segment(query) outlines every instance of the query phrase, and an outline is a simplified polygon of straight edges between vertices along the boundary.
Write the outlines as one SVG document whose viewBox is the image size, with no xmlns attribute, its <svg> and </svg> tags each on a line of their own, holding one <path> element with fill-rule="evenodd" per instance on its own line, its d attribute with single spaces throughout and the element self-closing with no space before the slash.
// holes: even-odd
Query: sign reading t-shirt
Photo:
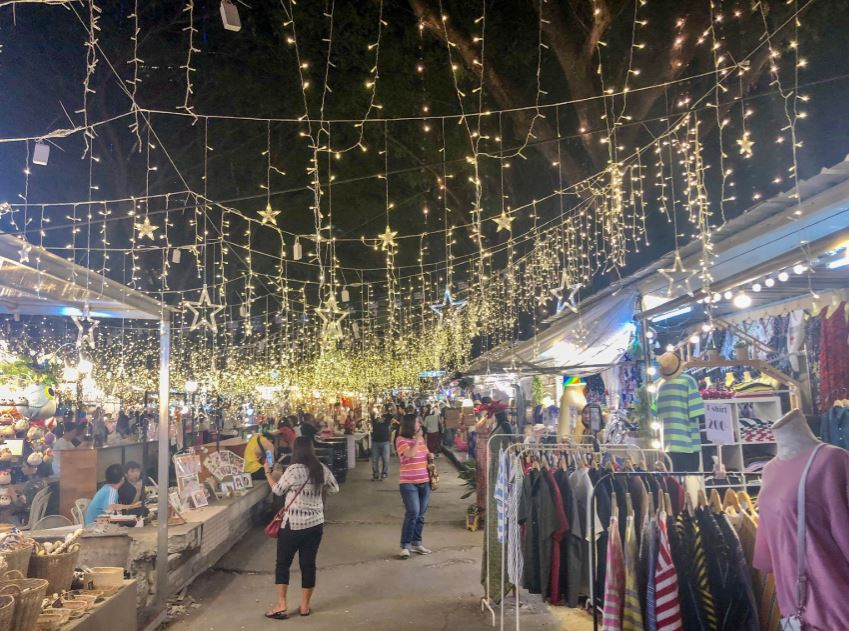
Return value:
<svg viewBox="0 0 849 631">
<path fill-rule="evenodd" d="M 734 442 L 733 426 L 731 405 L 724 403 L 714 403 L 709 401 L 705 401 L 705 419 L 707 438 L 707 442 L 715 444 L 721 444 L 726 445 Z"/>
</svg>

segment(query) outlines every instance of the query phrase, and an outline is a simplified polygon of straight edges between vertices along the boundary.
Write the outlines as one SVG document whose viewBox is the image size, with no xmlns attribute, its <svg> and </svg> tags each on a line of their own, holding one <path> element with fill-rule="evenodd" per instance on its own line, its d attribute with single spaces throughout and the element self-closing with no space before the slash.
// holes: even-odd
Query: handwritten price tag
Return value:
<svg viewBox="0 0 849 631">
<path fill-rule="evenodd" d="M 734 442 L 732 415 L 731 405 L 723 403 L 712 403 L 705 400 L 705 415 L 707 439 L 709 443 L 722 444 L 729 444 Z"/>
</svg>

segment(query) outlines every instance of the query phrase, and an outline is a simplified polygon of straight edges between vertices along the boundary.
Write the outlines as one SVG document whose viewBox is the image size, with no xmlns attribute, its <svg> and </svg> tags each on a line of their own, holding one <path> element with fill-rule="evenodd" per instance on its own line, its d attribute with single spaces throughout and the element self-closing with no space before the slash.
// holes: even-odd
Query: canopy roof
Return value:
<svg viewBox="0 0 849 631">
<path fill-rule="evenodd" d="M 148 296 L 56 255 L 42 248 L 31 245 L 9 234 L 0 234 L 0 313 L 28 315 L 59 316 L 81 315 L 87 305 L 93 317 L 158 320 L 163 316 L 163 309 L 170 311 L 169 307 Z"/>
</svg>

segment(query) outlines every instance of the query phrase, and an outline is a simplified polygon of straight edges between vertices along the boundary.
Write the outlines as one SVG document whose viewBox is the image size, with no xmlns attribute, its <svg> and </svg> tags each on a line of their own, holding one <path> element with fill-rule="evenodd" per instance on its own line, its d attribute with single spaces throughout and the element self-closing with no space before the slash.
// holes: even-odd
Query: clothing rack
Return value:
<svg viewBox="0 0 849 631">
<path fill-rule="evenodd" d="M 681 478 L 682 483 L 684 478 L 701 478 L 703 490 L 704 490 L 704 480 L 714 476 L 714 471 L 679 472 L 675 471 L 606 471 L 593 486 L 588 503 L 590 519 L 590 532 L 594 534 L 597 523 L 597 499 L 596 492 L 603 482 L 616 476 L 637 476 L 647 478 L 653 476 L 672 476 Z M 599 617 L 596 610 L 597 606 L 595 600 L 595 587 L 597 578 L 597 559 L 596 540 L 594 535 L 589 543 L 590 552 L 589 556 L 590 572 L 589 586 L 590 596 L 590 612 L 593 618 L 593 631 L 599 631 Z M 748 484 L 744 483 L 736 484 L 711 484 L 711 489 L 745 489 L 751 486 L 760 486 L 760 481 Z M 685 492 L 689 492 L 684 483 Z"/>
<path fill-rule="evenodd" d="M 512 466 L 520 466 L 522 458 L 529 454 L 549 452 L 570 455 L 574 458 L 610 454 L 621 452 L 621 457 L 631 458 L 635 454 L 639 456 L 639 462 L 646 463 L 646 451 L 638 446 L 626 444 L 603 444 L 594 440 L 589 443 L 534 443 L 514 442 L 507 446 Z M 496 627 L 496 612 L 493 606 L 490 565 L 491 559 L 489 548 L 492 536 L 489 515 L 491 509 L 492 483 L 488 461 L 485 478 L 486 484 L 484 526 L 484 547 L 487 551 L 485 574 L 485 593 L 481 600 L 481 611 L 488 610 L 492 619 L 491 626 Z M 525 436 L 518 434 L 494 434 L 489 436 L 487 442 L 488 458 L 500 457 L 500 451 L 493 454 L 492 445 L 493 437 L 524 440 Z M 515 603 L 515 630 L 520 631 L 520 585 L 514 585 Z M 504 584 L 506 565 L 506 537 L 501 544 L 501 585 Z M 505 606 L 506 596 L 502 596 L 498 604 L 500 624 L 500 631 L 505 630 Z M 594 546 L 594 542 L 590 541 L 587 545 Z M 592 585 L 590 595 L 592 600 Z"/>
</svg>

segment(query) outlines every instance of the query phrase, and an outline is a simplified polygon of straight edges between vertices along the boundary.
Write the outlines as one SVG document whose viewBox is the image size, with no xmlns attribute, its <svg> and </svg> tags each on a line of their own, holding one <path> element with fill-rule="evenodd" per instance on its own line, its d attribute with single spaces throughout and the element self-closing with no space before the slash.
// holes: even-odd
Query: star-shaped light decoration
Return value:
<svg viewBox="0 0 849 631">
<path fill-rule="evenodd" d="M 94 331 L 100 322 L 91 318 L 89 307 L 85 305 L 82 317 L 76 316 L 70 316 L 78 330 L 78 335 L 76 343 L 77 348 L 81 348 L 85 345 L 94 350 L 95 346 L 95 340 Z"/>
<path fill-rule="evenodd" d="M 186 309 L 192 312 L 193 316 L 192 322 L 190 326 L 190 332 L 200 328 L 210 329 L 213 333 L 217 333 L 217 325 L 214 317 L 224 309 L 224 305 L 213 304 L 206 284 L 203 285 L 198 302 L 185 302 Z"/>
<path fill-rule="evenodd" d="M 261 225 L 277 225 L 276 218 L 282 211 L 276 211 L 272 209 L 270 202 L 269 202 L 264 210 L 260 211 L 259 215 L 261 219 Z"/>
<path fill-rule="evenodd" d="M 667 297 L 670 297 L 675 286 L 683 287 L 688 295 L 693 296 L 694 292 L 690 284 L 690 280 L 697 274 L 696 270 L 690 271 L 685 268 L 679 250 L 675 251 L 673 266 L 670 268 L 658 269 L 658 272 L 668 280 Z M 675 277 L 680 274 L 680 278 Z"/>
<path fill-rule="evenodd" d="M 753 154 L 753 149 L 754 141 L 750 137 L 750 131 L 745 131 L 742 137 L 735 142 L 739 145 L 739 153 L 747 158 L 751 157 Z"/>
<path fill-rule="evenodd" d="M 342 321 L 350 314 L 339 307 L 335 295 L 331 294 L 326 301 L 323 306 L 315 309 L 316 313 L 322 321 L 322 336 L 325 341 L 333 342 L 343 338 L 343 333 L 341 325 Z"/>
<path fill-rule="evenodd" d="M 21 247 L 19 254 L 19 263 L 30 263 L 30 254 L 32 250 L 32 245 L 26 242 L 24 242 Z"/>
<path fill-rule="evenodd" d="M 583 287 L 582 283 L 573 283 L 568 273 L 564 270 L 561 275 L 561 280 L 559 286 L 550 290 L 550 292 L 557 300 L 556 313 L 559 314 L 565 309 L 569 309 L 572 313 L 578 313 L 578 307 L 576 297 L 579 291 Z"/>
<path fill-rule="evenodd" d="M 512 233 L 511 223 L 515 220 L 515 216 L 511 216 L 506 213 L 503 209 L 500 216 L 491 219 L 497 224 L 497 232 L 504 230 Z"/>
<path fill-rule="evenodd" d="M 449 308 L 460 310 L 465 306 L 466 300 L 455 299 L 451 293 L 450 284 L 446 284 L 442 301 L 443 302 L 429 305 L 430 309 L 434 311 L 439 317 L 440 323 L 444 316 L 444 309 Z"/>
<path fill-rule="evenodd" d="M 143 223 L 135 223 L 135 229 L 139 232 L 138 238 L 142 239 L 146 237 L 154 241 L 154 231 L 159 227 L 154 225 L 150 222 L 149 217 L 145 216 Z"/>
<path fill-rule="evenodd" d="M 392 250 L 397 246 L 395 239 L 398 233 L 397 231 L 392 231 L 387 223 L 385 232 L 377 236 L 381 243 L 381 250 L 385 251 Z"/>
</svg>

